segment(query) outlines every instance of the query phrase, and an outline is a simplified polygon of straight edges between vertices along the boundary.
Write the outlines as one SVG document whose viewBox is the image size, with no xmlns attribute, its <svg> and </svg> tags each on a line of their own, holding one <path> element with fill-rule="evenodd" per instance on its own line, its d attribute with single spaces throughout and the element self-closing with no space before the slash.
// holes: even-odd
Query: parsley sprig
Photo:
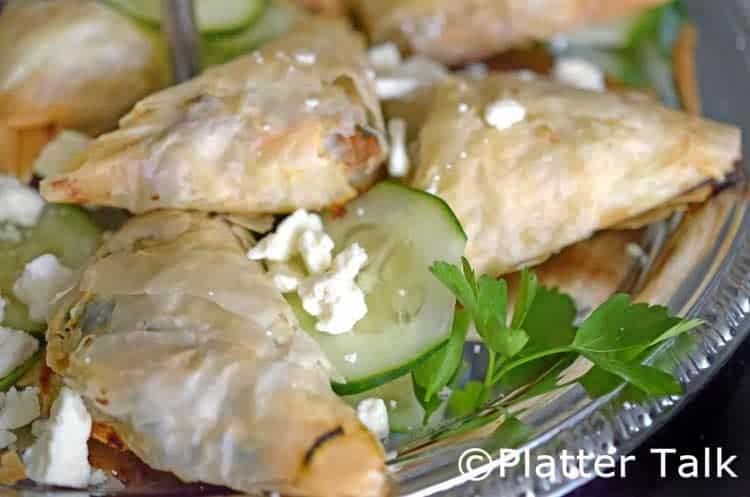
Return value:
<svg viewBox="0 0 750 497">
<path fill-rule="evenodd" d="M 438 393 L 446 386 L 453 384 L 462 363 L 463 347 L 471 321 L 486 347 L 488 356 L 486 372 L 483 381 L 471 381 L 452 392 L 449 402 L 450 410 L 457 415 L 471 414 L 488 401 L 494 387 L 500 384 L 518 387 L 544 375 L 545 371 L 570 363 L 578 357 L 586 357 L 594 367 L 579 380 L 587 390 L 601 396 L 624 381 L 648 396 L 680 395 L 681 387 L 673 375 L 642 362 L 649 351 L 659 344 L 691 330 L 701 324 L 700 320 L 673 317 L 665 307 L 632 302 L 629 296 L 618 293 L 599 307 L 578 327 L 574 325 L 576 310 L 571 298 L 555 290 L 541 286 L 532 272 L 525 270 L 520 274 L 520 284 L 512 314 L 508 313 L 508 287 L 506 281 L 485 275 L 478 278 L 467 260 L 463 259 L 462 266 L 438 262 L 429 269 L 456 297 L 461 307 L 457 311 L 450 337 L 446 343 L 417 367 L 412 374 L 414 385 L 427 414 L 426 419 L 439 405 Z"/>
</svg>

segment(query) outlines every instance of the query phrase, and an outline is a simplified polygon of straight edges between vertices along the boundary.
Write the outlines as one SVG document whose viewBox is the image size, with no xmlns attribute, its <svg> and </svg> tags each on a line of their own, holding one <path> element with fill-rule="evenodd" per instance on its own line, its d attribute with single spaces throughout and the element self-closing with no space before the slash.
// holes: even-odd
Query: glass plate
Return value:
<svg viewBox="0 0 750 497">
<path fill-rule="evenodd" d="M 501 477 L 497 459 L 500 449 L 520 442 L 506 430 L 488 430 L 493 424 L 446 439 L 440 438 L 441 430 L 389 441 L 390 466 L 399 495 L 412 497 L 433 496 L 455 497 L 474 496 L 545 497 L 561 496 L 590 480 L 591 476 L 561 474 L 563 451 L 595 455 L 608 454 L 615 456 L 629 453 L 665 423 L 707 383 L 747 335 L 750 328 L 750 217 L 747 192 L 743 186 L 724 191 L 697 211 L 649 228 L 644 241 L 648 256 L 645 262 L 630 274 L 622 287 L 651 302 L 667 304 L 677 314 L 702 318 L 707 323 L 686 339 L 663 346 L 651 359 L 673 367 L 686 390 L 685 396 L 644 403 L 632 403 L 622 389 L 592 402 L 580 386 L 574 386 L 536 403 L 522 418 L 531 429 L 517 446 L 530 454 L 531 466 L 518 465 Z M 690 14 L 700 30 L 699 65 L 706 115 L 750 130 L 750 100 L 745 99 L 750 81 L 750 51 L 747 34 L 750 30 L 750 5 L 742 0 L 688 1 Z M 230 495 L 229 491 L 200 485 L 176 486 L 173 480 L 148 482 L 116 492 L 55 491 L 22 485 L 14 490 L 0 488 L 0 497 L 84 497 L 90 495 L 133 496 L 165 496 Z M 556 458 L 558 471 L 548 477 L 538 478 L 533 463 L 539 453 Z M 472 471 L 462 475 L 462 455 L 469 448 L 476 455 L 488 454 L 496 461 L 482 465 L 480 459 L 472 459 Z M 490 407 L 463 423 L 495 419 L 502 409 Z M 469 347 L 465 357 L 471 361 L 473 374 L 479 375 L 483 367 L 481 357 Z M 744 180 L 748 164 L 738 166 L 738 184 Z M 455 423 L 441 428 L 442 432 L 456 428 Z"/>
</svg>

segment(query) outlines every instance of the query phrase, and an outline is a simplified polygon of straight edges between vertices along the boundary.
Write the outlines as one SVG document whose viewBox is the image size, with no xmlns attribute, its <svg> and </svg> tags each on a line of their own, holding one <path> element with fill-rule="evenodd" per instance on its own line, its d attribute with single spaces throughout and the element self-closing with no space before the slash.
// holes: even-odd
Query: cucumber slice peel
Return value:
<svg viewBox="0 0 750 497">
<path fill-rule="evenodd" d="M 44 332 L 46 324 L 30 320 L 25 305 L 17 300 L 13 292 L 13 286 L 28 262 L 44 254 L 52 254 L 58 257 L 63 265 L 72 269 L 80 267 L 98 246 L 101 232 L 86 211 L 77 207 L 65 205 L 48 204 L 35 227 L 27 229 L 19 229 L 20 237 L 17 241 L 0 241 L 0 293 L 7 302 L 2 326 L 33 332 Z"/>
<path fill-rule="evenodd" d="M 248 27 L 239 32 L 204 35 L 202 49 L 204 65 L 209 66 L 224 63 L 234 58 L 253 51 L 263 44 L 273 40 L 288 32 L 292 26 L 301 16 L 301 12 L 291 6 L 282 4 L 278 5 L 272 3 L 265 10 L 260 18 Z"/>
<path fill-rule="evenodd" d="M 194 0 L 195 15 L 200 33 L 224 33 L 238 31 L 248 27 L 260 18 L 267 5 L 267 0 Z M 109 4 L 125 14 L 138 20 L 154 26 L 160 26 L 162 21 L 162 2 L 155 0 L 104 0 Z"/>
<path fill-rule="evenodd" d="M 355 394 L 379 386 L 403 375 L 448 339 L 456 300 L 429 271 L 429 267 L 439 260 L 458 264 L 464 252 L 466 237 L 454 214 L 443 200 L 420 190 L 416 190 L 394 182 L 382 182 L 338 212 L 324 215 L 325 229 L 335 241 L 338 252 L 357 242 L 368 252 L 369 262 L 356 281 L 366 294 L 368 314 L 351 332 L 336 336 L 318 332 L 314 326 L 314 320 L 303 311 L 296 296 L 289 299 L 299 318 L 300 324 L 316 339 L 342 379 L 333 381 L 333 390 L 342 395 Z"/>
</svg>

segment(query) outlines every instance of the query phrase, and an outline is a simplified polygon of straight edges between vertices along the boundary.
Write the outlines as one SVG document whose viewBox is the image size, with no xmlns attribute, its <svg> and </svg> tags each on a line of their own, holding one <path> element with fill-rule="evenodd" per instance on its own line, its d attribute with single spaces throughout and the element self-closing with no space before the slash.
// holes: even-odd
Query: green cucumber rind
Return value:
<svg viewBox="0 0 750 497">
<path fill-rule="evenodd" d="M 446 343 L 447 339 L 441 341 L 436 345 L 427 350 L 411 361 L 393 369 L 371 375 L 365 378 L 342 383 L 333 381 L 331 383 L 332 388 L 336 394 L 344 396 L 349 395 L 355 395 L 376 388 L 410 373 L 412 370 L 429 356 Z"/>
<path fill-rule="evenodd" d="M 215 28 L 209 27 L 199 28 L 200 33 L 204 35 L 232 35 L 252 28 L 262 17 L 269 5 L 270 0 L 247 0 L 255 3 L 254 7 L 249 14 L 244 17 L 241 22 L 222 28 Z"/>
<path fill-rule="evenodd" d="M 427 347 L 418 355 L 410 360 L 395 367 L 377 372 L 361 378 L 349 379 L 345 382 L 331 381 L 332 388 L 338 395 L 354 395 L 380 386 L 411 372 L 414 368 L 445 343 L 449 337 L 449 329 L 445 335 Z M 463 242 L 467 241 L 467 236 L 460 222 L 451 208 L 442 198 L 420 189 L 416 189 L 394 180 L 386 180 L 377 184 L 370 189 L 371 192 L 383 189 L 394 189 L 417 197 L 413 201 L 428 202 L 432 208 L 436 208 L 436 216 L 442 216 L 448 226 L 452 226 Z M 331 222 L 331 218 L 325 215 L 325 222 Z"/>
<path fill-rule="evenodd" d="M 468 238 L 458 218 L 449 205 L 445 200 L 438 196 L 421 189 L 414 188 L 392 179 L 388 179 L 378 183 L 369 190 L 371 191 L 383 187 L 393 187 L 423 196 L 430 201 L 436 203 L 452 222 L 455 226 L 458 232 L 465 242 Z"/>
<path fill-rule="evenodd" d="M 204 35 L 228 35 L 240 32 L 250 28 L 255 23 L 260 19 L 268 6 L 270 0 L 248 0 L 248 3 L 252 2 L 257 5 L 249 13 L 240 20 L 221 27 L 203 26 L 198 27 L 199 32 Z M 145 15 L 141 9 L 135 6 L 129 0 L 100 0 L 104 3 L 126 16 L 152 28 L 159 29 L 161 26 L 161 18 L 157 19 L 152 15 Z M 151 0 L 155 2 L 159 0 Z"/>
<path fill-rule="evenodd" d="M 6 392 L 10 389 L 27 374 L 36 363 L 41 360 L 43 346 L 40 346 L 40 350 L 39 350 L 22 364 L 5 376 L 0 379 L 0 392 Z"/>
</svg>

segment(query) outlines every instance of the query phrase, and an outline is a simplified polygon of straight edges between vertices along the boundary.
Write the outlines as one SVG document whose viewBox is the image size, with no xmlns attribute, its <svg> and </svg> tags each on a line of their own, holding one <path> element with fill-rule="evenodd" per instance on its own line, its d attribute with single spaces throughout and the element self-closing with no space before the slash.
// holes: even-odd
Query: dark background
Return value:
<svg viewBox="0 0 750 497">
<path fill-rule="evenodd" d="M 627 479 L 596 480 L 573 493 L 572 497 L 750 497 L 750 401 L 750 344 L 750 340 L 745 340 L 728 364 L 724 366 L 703 392 L 697 396 L 671 421 L 634 453 L 637 459 L 627 465 Z M 704 447 L 723 447 L 725 457 L 737 454 L 737 459 L 730 465 L 739 478 L 712 479 L 681 479 L 675 474 L 668 474 L 666 479 L 659 478 L 659 457 L 649 452 L 651 448 L 675 448 L 678 454 L 692 454 L 702 459 Z M 672 473 L 676 473 L 676 465 L 670 463 L 675 456 L 669 456 L 667 460 Z"/>
</svg>

